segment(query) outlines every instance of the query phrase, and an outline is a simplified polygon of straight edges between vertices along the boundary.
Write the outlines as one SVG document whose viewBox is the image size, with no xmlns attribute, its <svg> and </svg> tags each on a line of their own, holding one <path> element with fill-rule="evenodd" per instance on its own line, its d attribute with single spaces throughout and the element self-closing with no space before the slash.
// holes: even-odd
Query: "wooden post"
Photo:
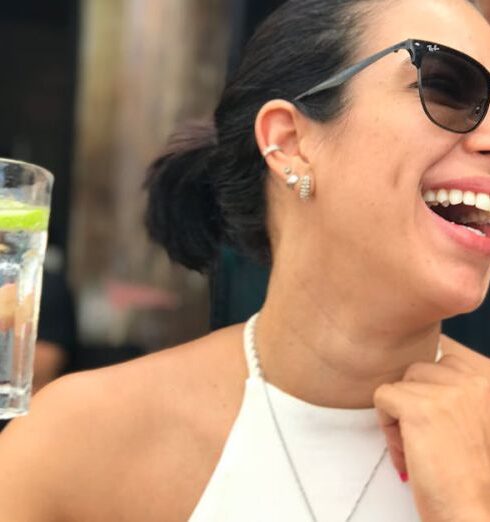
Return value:
<svg viewBox="0 0 490 522">
<path fill-rule="evenodd" d="M 104 280 L 113 279 L 136 285 L 143 284 L 178 294 L 182 304 L 177 310 L 133 310 L 117 320 L 124 323 L 125 340 L 153 348 L 177 343 L 204 333 L 208 325 L 208 296 L 206 280 L 196 274 L 170 264 L 163 250 L 150 244 L 143 227 L 145 200 L 141 187 L 146 167 L 162 150 L 166 140 L 179 121 L 211 115 L 224 81 L 227 53 L 227 14 L 224 0 L 85 0 L 81 79 L 74 201 L 75 214 L 71 236 L 72 279 L 81 296 L 82 316 L 86 292 L 90 294 L 88 302 L 93 303 L 95 293 L 104 300 Z"/>
</svg>

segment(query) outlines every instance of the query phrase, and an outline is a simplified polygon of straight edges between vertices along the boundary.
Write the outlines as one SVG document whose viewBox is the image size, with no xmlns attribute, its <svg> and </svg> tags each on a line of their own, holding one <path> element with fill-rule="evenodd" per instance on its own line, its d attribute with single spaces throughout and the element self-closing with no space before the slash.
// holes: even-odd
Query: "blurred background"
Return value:
<svg viewBox="0 0 490 522">
<path fill-rule="evenodd" d="M 224 249 L 216 270 L 209 279 L 171 264 L 162 250 L 150 244 L 143 227 L 144 195 L 141 189 L 146 166 L 161 152 L 171 131 L 183 120 L 210 117 L 227 75 L 237 66 L 243 46 L 259 21 L 283 1 L 279 0 L 43 0 L 18 0 L 0 4 L 0 44 L 3 60 L 0 88 L 0 155 L 43 165 L 56 175 L 39 336 L 38 365 L 39 387 L 61 372 L 91 368 L 121 361 L 194 338 L 214 328 L 243 320 L 260 307 L 267 283 L 267 269 L 256 266 L 229 249 Z M 490 339 L 489 306 L 487 302 L 478 313 L 446 323 L 445 330 L 486 354 Z M 481 2 L 488 10 L 490 2 Z"/>
</svg>

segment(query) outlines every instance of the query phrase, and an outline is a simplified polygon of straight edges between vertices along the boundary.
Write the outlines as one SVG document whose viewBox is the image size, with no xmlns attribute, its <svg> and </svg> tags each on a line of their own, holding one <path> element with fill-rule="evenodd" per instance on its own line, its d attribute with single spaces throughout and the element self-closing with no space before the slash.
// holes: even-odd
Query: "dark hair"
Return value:
<svg viewBox="0 0 490 522">
<path fill-rule="evenodd" d="M 227 84 L 215 113 L 212 126 L 195 125 L 175 136 L 165 154 L 151 165 L 145 185 L 149 196 L 146 224 L 151 238 L 165 247 L 171 259 L 195 270 L 204 271 L 211 267 L 221 244 L 230 244 L 259 261 L 269 263 L 271 258 L 269 235 L 266 226 L 265 163 L 257 147 L 254 134 L 255 117 L 267 100 L 278 98 L 289 100 L 338 71 L 353 59 L 369 6 L 381 0 L 289 0 L 264 21 L 247 46 L 241 66 Z M 344 86 L 293 103 L 307 116 L 317 121 L 326 122 L 339 116 L 346 105 L 343 95 Z"/>
</svg>

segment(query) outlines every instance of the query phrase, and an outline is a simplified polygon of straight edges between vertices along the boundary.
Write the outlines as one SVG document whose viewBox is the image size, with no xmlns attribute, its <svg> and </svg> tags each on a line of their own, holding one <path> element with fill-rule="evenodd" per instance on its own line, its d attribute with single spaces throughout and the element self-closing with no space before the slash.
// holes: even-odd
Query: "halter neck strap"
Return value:
<svg viewBox="0 0 490 522">
<path fill-rule="evenodd" d="M 246 323 L 244 331 L 244 348 L 248 371 L 250 377 L 256 377 L 261 378 L 263 377 L 258 354 L 255 348 L 255 328 L 259 313 L 255 313 Z"/>
</svg>

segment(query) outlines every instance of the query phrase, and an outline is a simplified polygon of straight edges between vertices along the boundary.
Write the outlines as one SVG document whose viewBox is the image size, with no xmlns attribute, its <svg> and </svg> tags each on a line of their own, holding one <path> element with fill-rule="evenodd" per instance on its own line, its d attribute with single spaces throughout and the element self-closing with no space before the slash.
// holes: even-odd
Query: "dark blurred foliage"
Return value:
<svg viewBox="0 0 490 522">
<path fill-rule="evenodd" d="M 50 231 L 50 242 L 65 250 L 69 220 L 70 180 L 74 130 L 74 117 L 78 36 L 78 0 L 15 0 L 15 2 L 2 2 L 0 6 L 0 45 L 2 61 L 2 79 L 0 83 L 0 156 L 24 160 L 42 165 L 54 173 L 56 179 L 53 197 Z"/>
</svg>

